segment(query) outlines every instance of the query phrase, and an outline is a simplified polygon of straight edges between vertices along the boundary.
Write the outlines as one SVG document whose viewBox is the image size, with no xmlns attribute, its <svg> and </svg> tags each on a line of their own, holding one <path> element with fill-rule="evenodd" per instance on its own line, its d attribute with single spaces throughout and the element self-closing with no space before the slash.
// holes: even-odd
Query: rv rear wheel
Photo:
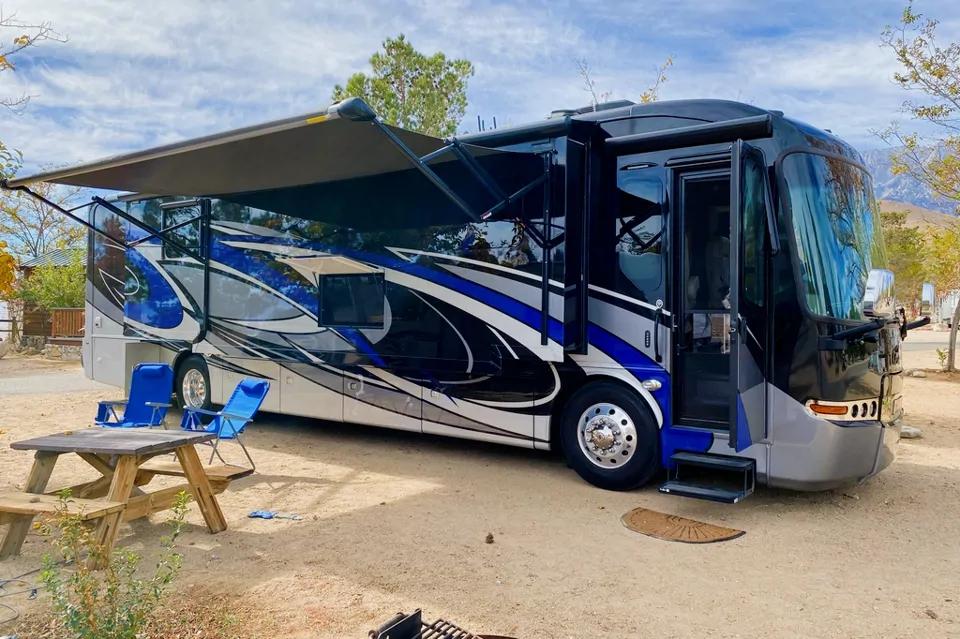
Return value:
<svg viewBox="0 0 960 639">
<path fill-rule="evenodd" d="M 598 487 L 609 490 L 631 490 L 648 482 L 660 469 L 659 431 L 651 411 L 639 395 L 614 382 L 600 381 L 591 383 L 577 391 L 566 405 L 561 420 L 561 442 L 568 464 L 586 481 Z"/>
<path fill-rule="evenodd" d="M 179 366 L 177 372 L 176 391 L 179 404 L 182 410 L 188 407 L 206 410 L 210 410 L 211 404 L 209 373 L 204 358 L 197 355 L 190 355 Z"/>
</svg>

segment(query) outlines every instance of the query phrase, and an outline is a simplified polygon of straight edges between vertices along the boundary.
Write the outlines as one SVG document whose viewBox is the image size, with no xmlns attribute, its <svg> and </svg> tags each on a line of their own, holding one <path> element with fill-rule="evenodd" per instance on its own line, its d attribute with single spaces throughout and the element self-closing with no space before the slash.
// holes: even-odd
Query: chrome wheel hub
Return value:
<svg viewBox="0 0 960 639">
<path fill-rule="evenodd" d="M 195 369 L 191 369 L 185 374 L 182 385 L 182 390 L 183 400 L 186 405 L 193 408 L 202 408 L 206 400 L 207 390 L 203 375 L 201 372 Z"/>
<path fill-rule="evenodd" d="M 631 459 L 636 449 L 637 431 L 634 423 L 626 411 L 613 404 L 601 403 L 589 407 L 580 417 L 578 429 L 578 438 L 582 452 L 594 465 L 604 468 L 612 469 L 623 465 Z"/>
</svg>

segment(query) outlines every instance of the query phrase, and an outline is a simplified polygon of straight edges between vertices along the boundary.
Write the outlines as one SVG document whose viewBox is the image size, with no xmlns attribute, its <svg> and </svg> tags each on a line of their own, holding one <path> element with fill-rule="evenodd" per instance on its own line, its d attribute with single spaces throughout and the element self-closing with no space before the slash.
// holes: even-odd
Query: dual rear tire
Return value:
<svg viewBox="0 0 960 639">
<path fill-rule="evenodd" d="M 175 377 L 175 392 L 177 396 L 177 403 L 181 409 L 190 408 L 196 408 L 210 411 L 212 405 L 211 400 L 209 372 L 204 358 L 199 355 L 188 355 L 177 367 Z"/>
<path fill-rule="evenodd" d="M 661 469 L 659 428 L 649 407 L 638 394 L 613 381 L 598 381 L 590 383 L 577 391 L 565 405 L 560 424 L 560 442 L 568 464 L 587 482 L 602 489 L 618 491 L 632 490 L 649 482 Z"/>
</svg>

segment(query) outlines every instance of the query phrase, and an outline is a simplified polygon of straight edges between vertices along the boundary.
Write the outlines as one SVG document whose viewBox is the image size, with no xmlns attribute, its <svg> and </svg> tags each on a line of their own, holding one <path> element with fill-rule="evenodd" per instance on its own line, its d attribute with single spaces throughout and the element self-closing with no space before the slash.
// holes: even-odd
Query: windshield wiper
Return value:
<svg viewBox="0 0 960 639">
<path fill-rule="evenodd" d="M 873 336 L 867 337 L 868 334 L 879 330 L 885 327 L 887 323 L 886 319 L 881 318 L 873 320 L 861 325 L 842 330 L 831 335 L 820 336 L 819 341 L 819 346 L 820 350 L 845 350 L 850 343 L 855 341 L 870 342 L 876 342 L 876 337 Z"/>
</svg>

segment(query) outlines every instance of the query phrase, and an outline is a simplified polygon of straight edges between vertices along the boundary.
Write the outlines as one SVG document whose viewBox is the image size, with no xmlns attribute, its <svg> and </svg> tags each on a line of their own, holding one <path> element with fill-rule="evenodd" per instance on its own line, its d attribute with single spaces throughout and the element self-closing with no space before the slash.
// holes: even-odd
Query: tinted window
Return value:
<svg viewBox="0 0 960 639">
<path fill-rule="evenodd" d="M 181 224 L 185 225 L 165 233 L 165 237 L 171 239 L 187 249 L 198 251 L 200 246 L 200 237 L 199 207 L 195 205 L 161 211 L 162 229 L 169 229 Z M 187 257 L 187 255 L 167 242 L 164 242 L 163 254 L 165 258 L 176 258 Z"/>
<path fill-rule="evenodd" d="M 325 275 L 320 278 L 320 326 L 331 327 L 372 328 L 383 328 L 385 303 L 384 276 L 381 272 L 345 275 Z"/>
<path fill-rule="evenodd" d="M 665 275 L 663 248 L 663 184 L 657 175 L 645 169 L 631 170 L 618 171 L 618 210 L 615 222 L 617 265 L 614 282 L 615 291 L 654 305 L 659 300 L 665 300 Z"/>
<path fill-rule="evenodd" d="M 782 165 L 798 251 L 803 288 L 801 296 L 814 314 L 841 319 L 863 320 L 861 305 L 869 271 L 874 268 L 886 268 L 887 263 L 879 216 L 879 208 L 875 200 L 870 174 L 845 160 L 804 153 L 794 153 L 786 157 Z"/>
<path fill-rule="evenodd" d="M 743 295 L 745 300 L 760 307 L 764 306 L 764 253 L 766 233 L 765 227 L 766 211 L 766 196 L 765 167 L 760 164 L 760 159 L 752 155 L 745 158 L 744 169 L 743 218 L 742 227 L 741 274 Z"/>
</svg>

